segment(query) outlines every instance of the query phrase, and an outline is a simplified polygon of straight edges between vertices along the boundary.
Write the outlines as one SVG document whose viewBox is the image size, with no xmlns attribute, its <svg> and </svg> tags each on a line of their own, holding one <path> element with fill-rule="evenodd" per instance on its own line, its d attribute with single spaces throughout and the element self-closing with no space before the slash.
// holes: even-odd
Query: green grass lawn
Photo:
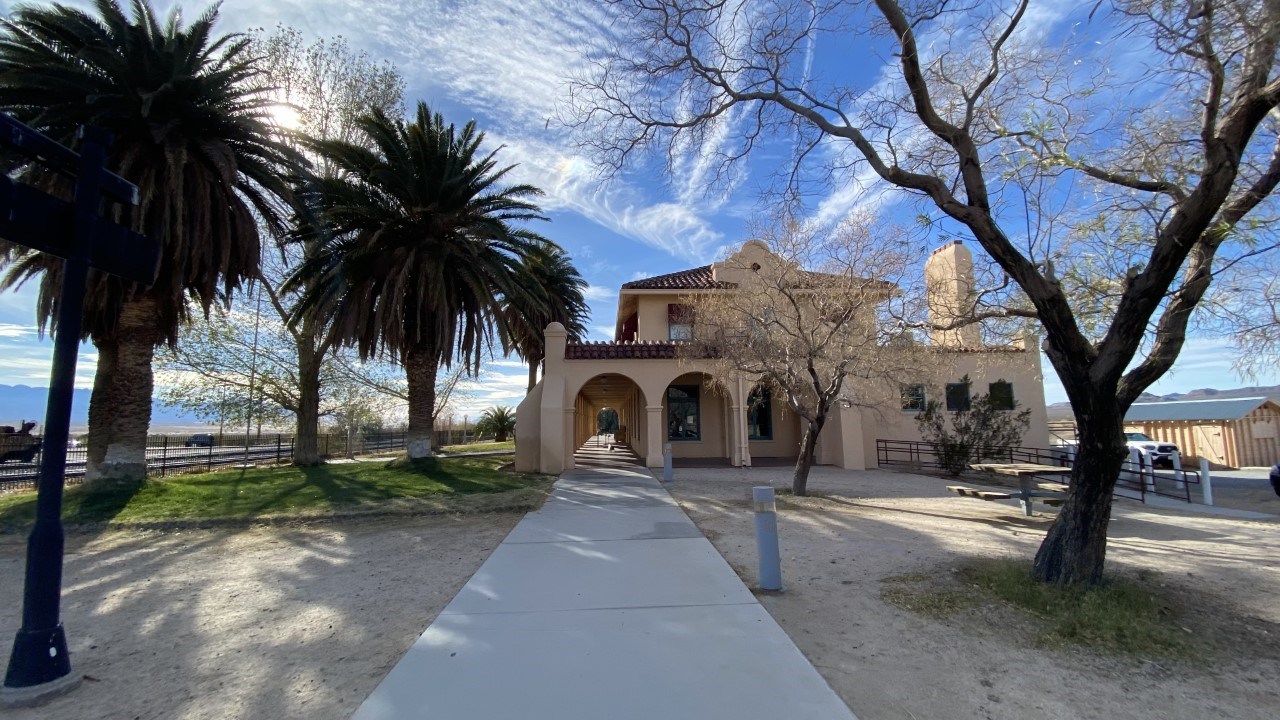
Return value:
<svg viewBox="0 0 1280 720">
<path fill-rule="evenodd" d="M 343 513 L 391 511 L 479 511 L 487 509 L 536 506 L 552 478 L 539 475 L 504 472 L 497 469 L 513 460 L 510 455 L 476 457 L 427 459 L 412 463 L 383 461 L 334 464 L 308 468 L 286 466 L 223 471 L 150 480 L 140 486 L 117 486 L 94 489 L 74 485 L 66 491 L 63 516 L 66 523 L 137 523 L 219 519 L 250 520 L 261 517 L 312 517 Z M 35 513 L 35 492 L 0 496 L 0 530 L 29 528 Z"/>
<path fill-rule="evenodd" d="M 467 444 L 443 446 L 437 449 L 443 453 L 457 453 L 476 452 L 499 451 L 515 451 L 515 444 L 514 439 L 502 442 L 484 442 Z"/>
</svg>

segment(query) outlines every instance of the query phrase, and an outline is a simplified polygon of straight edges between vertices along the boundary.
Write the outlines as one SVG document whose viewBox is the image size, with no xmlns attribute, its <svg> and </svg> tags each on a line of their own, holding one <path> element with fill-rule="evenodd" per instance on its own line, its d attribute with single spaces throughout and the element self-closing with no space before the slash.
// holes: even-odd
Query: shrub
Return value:
<svg viewBox="0 0 1280 720">
<path fill-rule="evenodd" d="M 1018 445 L 1029 424 L 1031 411 L 1027 408 L 1019 411 L 1017 402 L 1005 397 L 993 397 L 989 394 L 972 396 L 968 406 L 954 411 L 947 411 L 944 405 L 935 400 L 928 400 L 916 420 L 924 439 L 936 445 L 939 462 L 952 475 L 959 475 L 971 463 L 1004 457 L 1006 448 Z M 967 374 L 960 382 L 965 385 L 972 384 Z"/>
</svg>

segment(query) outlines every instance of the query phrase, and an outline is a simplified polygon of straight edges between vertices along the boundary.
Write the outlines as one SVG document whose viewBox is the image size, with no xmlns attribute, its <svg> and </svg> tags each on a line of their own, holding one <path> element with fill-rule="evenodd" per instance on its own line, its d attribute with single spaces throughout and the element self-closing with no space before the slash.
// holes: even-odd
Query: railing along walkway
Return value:
<svg viewBox="0 0 1280 720">
<path fill-rule="evenodd" d="M 1167 497 L 1186 502 L 1192 502 L 1191 486 L 1202 484 L 1199 471 L 1183 469 L 1175 459 L 1173 468 L 1157 469 L 1144 462 L 1142 456 L 1136 454 L 1125 461 L 1113 495 L 1145 502 L 1148 495 Z M 880 467 L 910 468 L 916 470 L 947 470 L 946 466 L 940 461 L 941 452 L 937 443 L 876 439 L 877 462 Z M 1042 448 L 1007 446 L 989 449 L 980 457 L 981 462 L 1021 463 L 1071 468 L 1074 463 L 1075 453 L 1073 448 Z M 1069 476 L 1057 473 L 1034 476 L 1037 482 L 1069 488 Z"/>
</svg>

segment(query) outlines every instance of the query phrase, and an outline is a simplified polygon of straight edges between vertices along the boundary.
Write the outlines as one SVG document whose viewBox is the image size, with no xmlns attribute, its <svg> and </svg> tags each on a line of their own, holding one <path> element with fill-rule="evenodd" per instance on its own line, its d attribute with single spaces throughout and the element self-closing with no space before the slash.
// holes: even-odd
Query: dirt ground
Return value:
<svg viewBox="0 0 1280 720">
<path fill-rule="evenodd" d="M 86 676 L 80 688 L 39 708 L 0 710 L 6 720 L 160 718 L 345 718 L 350 715 L 524 514 L 505 513 L 458 517 L 436 516 L 345 524 L 153 533 L 125 532 L 68 536 L 63 613 L 75 672 Z M 25 539 L 0 535 L 0 637 L 8 644 L 19 626 Z"/>
<path fill-rule="evenodd" d="M 1225 470 L 1213 471 L 1213 492 L 1215 505 L 1280 515 L 1280 500 L 1269 481 L 1269 468 L 1248 468 L 1237 470 Z M 1199 502 L 1203 501 L 1202 487 L 1196 485 L 1192 496 Z"/>
<path fill-rule="evenodd" d="M 809 487 L 827 498 L 780 498 L 779 513 L 785 592 L 760 598 L 764 605 L 862 720 L 1093 718 L 1175 719 L 1280 718 L 1280 524 L 1153 510 L 1135 502 L 1118 502 L 1111 527 L 1108 559 L 1115 570 L 1154 570 L 1175 603 L 1191 608 L 1176 621 L 1211 640 L 1203 662 L 1106 656 L 1082 649 L 1053 650 L 1036 647 L 1030 621 L 1018 611 L 997 603 L 981 605 L 940 620 L 900 609 L 880 599 L 886 578 L 921 573 L 941 578 L 965 558 L 1012 557 L 1031 559 L 1053 517 L 1038 510 L 1034 518 L 1023 517 L 1015 502 L 988 502 L 955 496 L 945 491 L 946 480 L 884 471 L 853 472 L 823 467 L 813 469 Z M 789 486 L 789 470 L 781 468 L 678 468 L 671 490 L 684 508 L 751 587 L 756 583 L 756 556 L 749 488 L 753 485 Z"/>
</svg>

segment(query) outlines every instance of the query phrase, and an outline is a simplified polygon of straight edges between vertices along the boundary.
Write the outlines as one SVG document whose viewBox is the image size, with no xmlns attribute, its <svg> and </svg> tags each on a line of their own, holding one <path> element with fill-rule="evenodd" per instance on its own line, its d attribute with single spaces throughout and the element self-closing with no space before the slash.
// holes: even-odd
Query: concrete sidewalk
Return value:
<svg viewBox="0 0 1280 720">
<path fill-rule="evenodd" d="M 639 467 L 566 471 L 543 508 L 522 520 L 356 712 L 356 720 L 415 718 L 485 720 L 682 720 L 725 718 L 736 720 L 854 719 L 853 715 L 652 475 Z"/>
</svg>

